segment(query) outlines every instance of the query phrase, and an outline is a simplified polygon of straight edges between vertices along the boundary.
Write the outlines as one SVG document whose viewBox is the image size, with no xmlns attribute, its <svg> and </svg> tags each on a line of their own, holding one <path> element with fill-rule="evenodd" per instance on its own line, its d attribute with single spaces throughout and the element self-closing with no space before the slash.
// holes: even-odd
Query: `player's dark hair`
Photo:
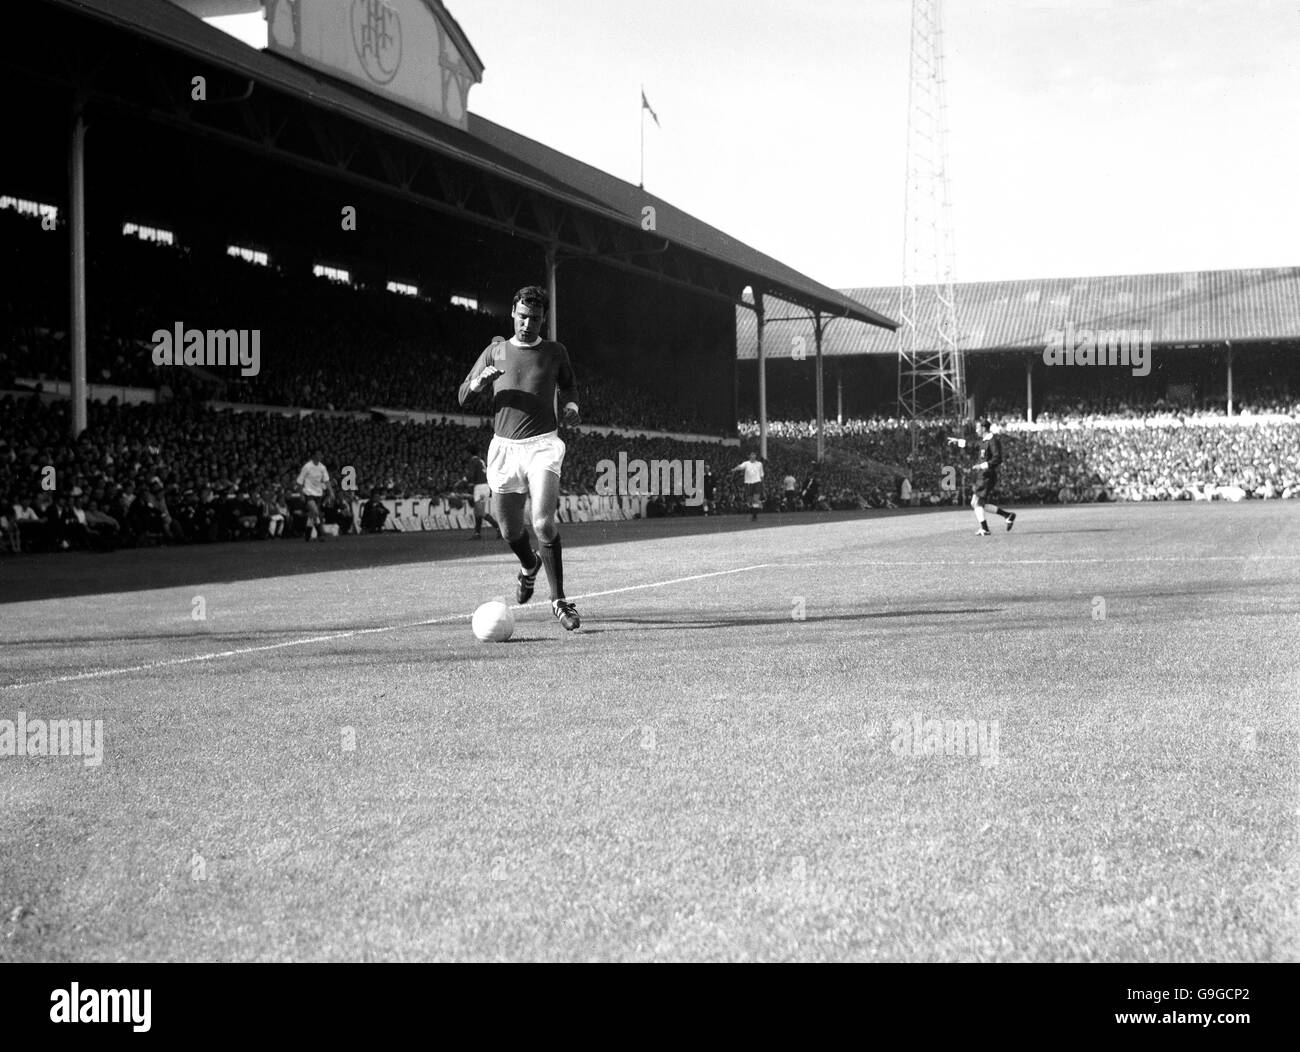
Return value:
<svg viewBox="0 0 1300 1052">
<path fill-rule="evenodd" d="M 538 286 L 527 286 L 518 290 L 515 294 L 511 304 L 511 311 L 521 302 L 530 307 L 539 308 L 545 313 L 549 310 L 549 296 L 546 290 Z"/>
</svg>

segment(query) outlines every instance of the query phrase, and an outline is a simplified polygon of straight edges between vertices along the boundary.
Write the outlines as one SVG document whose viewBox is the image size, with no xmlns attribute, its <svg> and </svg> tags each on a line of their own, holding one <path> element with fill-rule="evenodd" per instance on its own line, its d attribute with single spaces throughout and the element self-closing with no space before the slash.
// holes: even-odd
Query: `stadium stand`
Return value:
<svg viewBox="0 0 1300 1052">
<path fill-rule="evenodd" d="M 164 397 L 216 398 L 233 403 L 353 411 L 375 407 L 459 413 L 456 392 L 468 366 L 492 337 L 509 331 L 509 319 L 385 291 L 357 289 L 312 276 L 293 278 L 227 256 L 199 263 L 184 249 L 123 239 L 109 251 L 91 255 L 99 290 L 92 303 L 87 373 L 90 382 L 152 388 L 160 384 L 150 341 L 160 318 L 182 320 L 187 326 L 258 329 L 261 333 L 262 369 L 256 377 L 181 366 L 167 373 Z M 34 220 L 0 209 L 0 233 L 4 234 L 3 279 L 14 294 L 4 308 L 0 389 L 10 388 L 23 376 L 37 381 L 68 380 L 66 334 L 59 329 L 67 305 L 49 298 L 50 275 L 58 273 L 57 252 L 45 259 L 55 241 Z M 611 377 L 583 361 L 584 420 L 589 423 L 688 432 L 710 430 L 705 423 L 624 376 Z"/>
</svg>

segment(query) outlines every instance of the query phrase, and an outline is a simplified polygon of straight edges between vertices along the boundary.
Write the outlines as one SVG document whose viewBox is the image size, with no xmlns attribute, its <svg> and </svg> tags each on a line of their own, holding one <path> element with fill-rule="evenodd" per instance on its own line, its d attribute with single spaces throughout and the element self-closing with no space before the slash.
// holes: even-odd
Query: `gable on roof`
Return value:
<svg viewBox="0 0 1300 1052">
<path fill-rule="evenodd" d="M 439 0 L 345 0 L 306 2 L 302 0 L 265 0 L 269 50 L 361 86 L 375 94 L 465 129 L 468 123 L 468 94 L 473 85 L 481 81 L 483 66 L 471 44 Z"/>
</svg>

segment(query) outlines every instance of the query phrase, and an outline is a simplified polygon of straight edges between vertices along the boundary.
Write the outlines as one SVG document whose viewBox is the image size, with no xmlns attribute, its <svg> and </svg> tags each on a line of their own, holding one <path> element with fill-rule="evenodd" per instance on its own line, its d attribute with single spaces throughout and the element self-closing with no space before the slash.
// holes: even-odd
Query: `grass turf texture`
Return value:
<svg viewBox="0 0 1300 1052">
<path fill-rule="evenodd" d="M 452 534 L 5 559 L 0 717 L 103 719 L 104 762 L 90 769 L 76 757 L 0 757 L 0 960 L 598 959 L 603 960 L 1300 960 L 1296 818 L 1300 665 L 1300 506 L 1257 503 L 1030 508 L 1011 532 L 980 539 L 969 511 L 683 520 L 565 527 L 567 582 L 579 602 L 584 628 L 568 636 L 550 616 L 544 579 L 508 644 L 478 644 L 467 621 L 479 602 L 512 591 L 515 568 L 505 547 Z M 998 721 L 998 757 L 897 755 L 893 722 L 922 718 Z M 196 595 L 206 603 L 206 621 L 191 620 Z"/>
</svg>

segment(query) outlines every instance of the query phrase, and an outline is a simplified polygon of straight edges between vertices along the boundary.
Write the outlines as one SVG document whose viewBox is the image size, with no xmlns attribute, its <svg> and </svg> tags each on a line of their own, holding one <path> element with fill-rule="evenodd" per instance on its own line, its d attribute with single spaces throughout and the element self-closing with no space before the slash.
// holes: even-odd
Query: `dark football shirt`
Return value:
<svg viewBox="0 0 1300 1052">
<path fill-rule="evenodd" d="M 470 486 L 486 484 L 487 480 L 484 461 L 476 455 L 472 455 L 466 460 L 465 477 Z"/>
<path fill-rule="evenodd" d="M 469 384 L 489 365 L 494 365 L 504 373 L 493 381 L 491 391 L 495 435 L 516 440 L 529 438 L 557 430 L 556 393 L 558 388 L 562 404 L 576 400 L 576 383 L 566 347 L 557 341 L 540 340 L 532 346 L 521 346 L 512 340 L 492 343 L 481 353 L 459 389 L 459 400 L 462 407 L 473 395 Z"/>
<path fill-rule="evenodd" d="M 982 443 L 977 460 L 977 462 L 986 462 L 988 466 L 986 470 L 993 472 L 997 471 L 1002 461 L 1002 449 L 1000 439 L 995 435 Z"/>
</svg>

